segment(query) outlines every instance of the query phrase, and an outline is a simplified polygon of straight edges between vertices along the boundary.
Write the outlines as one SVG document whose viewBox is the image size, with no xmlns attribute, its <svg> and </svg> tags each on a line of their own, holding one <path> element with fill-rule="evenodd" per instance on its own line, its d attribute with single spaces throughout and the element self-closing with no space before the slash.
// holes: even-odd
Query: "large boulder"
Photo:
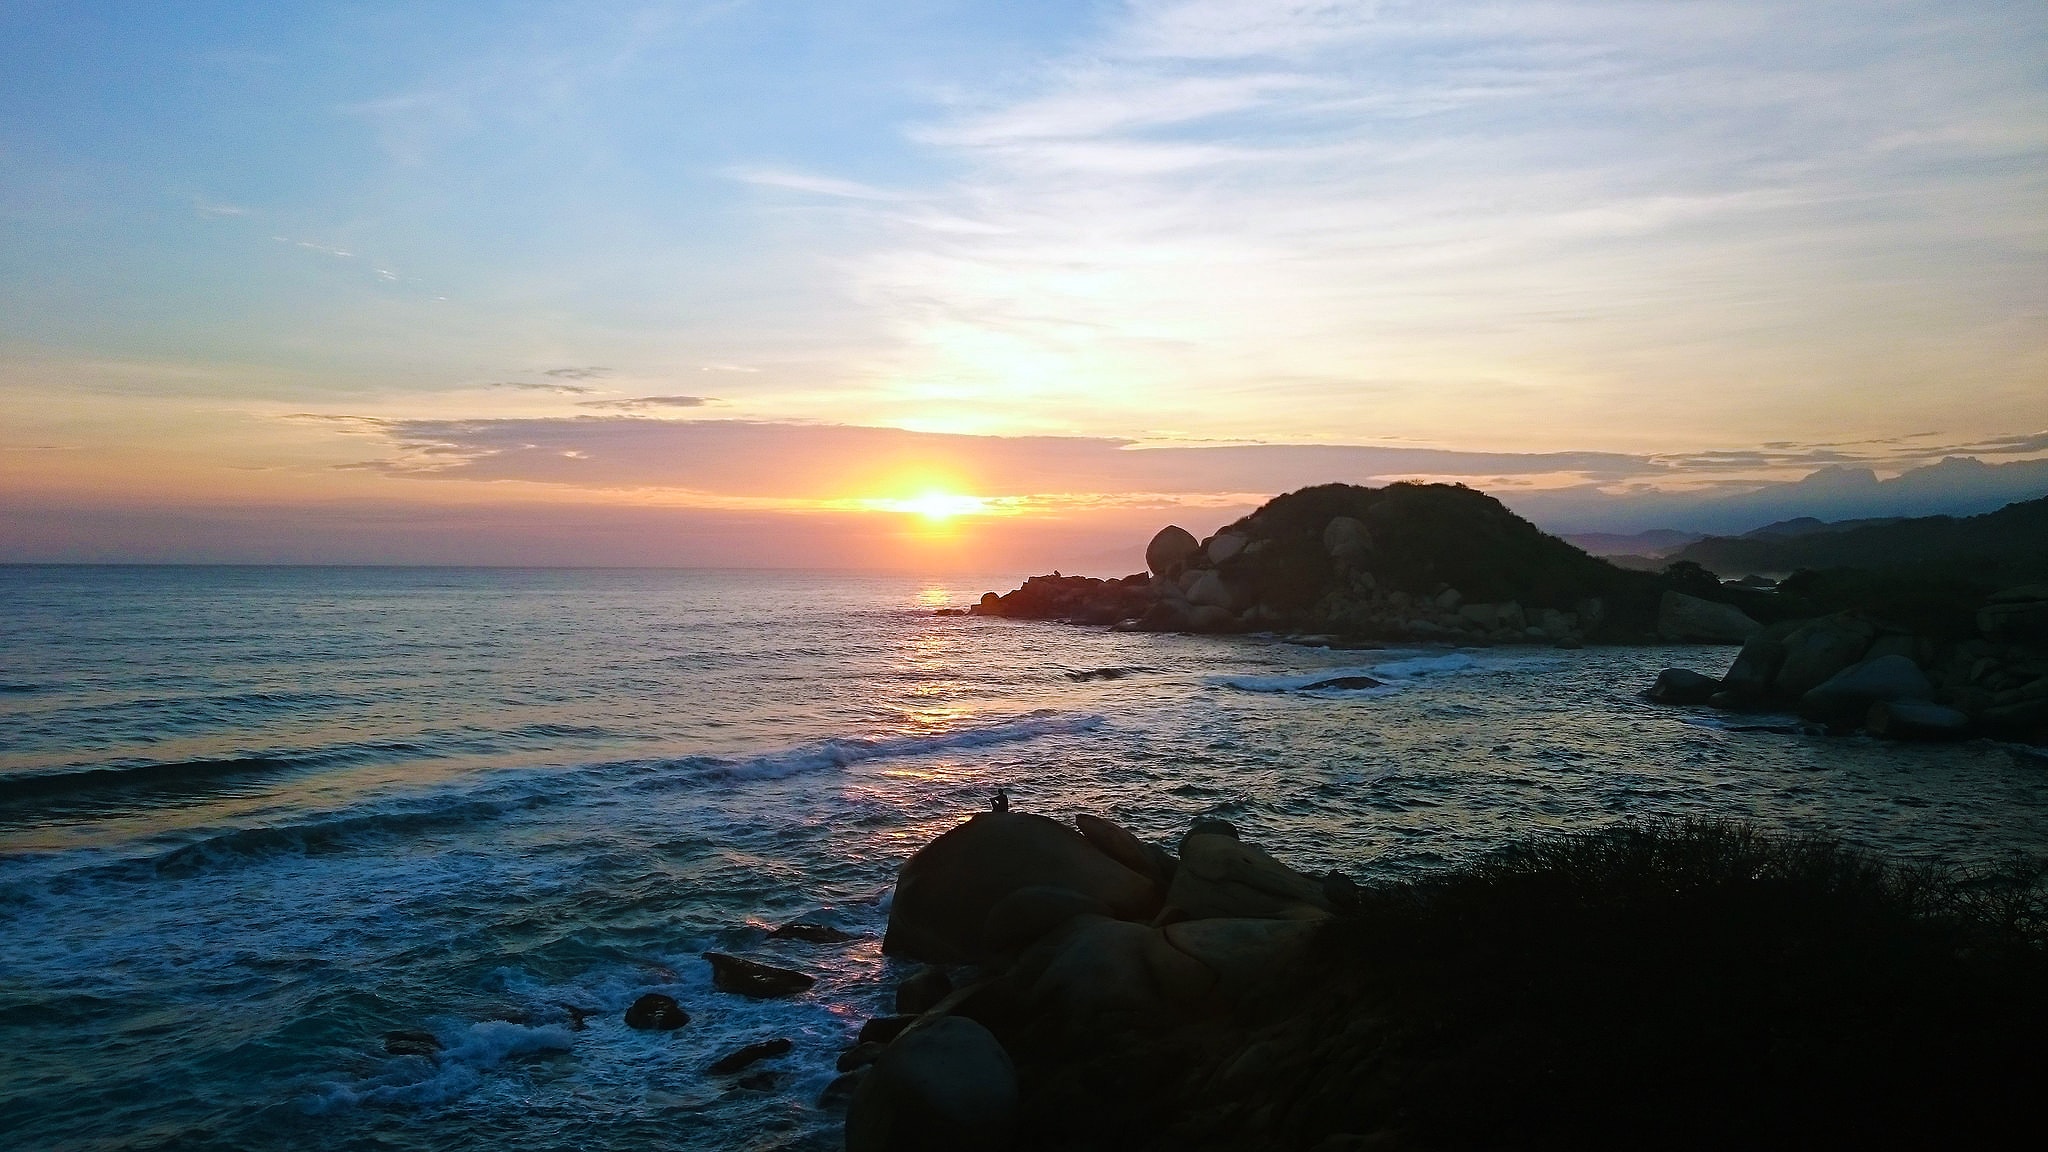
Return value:
<svg viewBox="0 0 2048 1152">
<path fill-rule="evenodd" d="M 1322 542 L 1329 555 L 1338 561 L 1354 563 L 1366 556 L 1372 549 L 1372 542 L 1369 530 L 1363 522 L 1350 516 L 1337 516 L 1328 521 L 1322 533 Z"/>
<path fill-rule="evenodd" d="M 804 973 L 718 952 L 706 952 L 702 954 L 712 967 L 714 986 L 721 990 L 759 999 L 774 998 L 795 995 L 808 990 L 815 982 L 815 978 Z"/>
<path fill-rule="evenodd" d="M 1200 551 L 1201 545 L 1192 534 L 1177 526 L 1168 526 L 1157 533 L 1148 545 L 1146 552 L 1147 568 L 1156 575 L 1170 577 L 1178 574 Z"/>
<path fill-rule="evenodd" d="M 1279 920 L 1255 918 L 1219 918 L 1177 922 L 1164 927 L 1165 941 L 1216 974 L 1220 991 L 1234 996 L 1273 986 L 1303 959 L 1325 922 L 1318 920 Z"/>
<path fill-rule="evenodd" d="M 1987 638 L 2020 643 L 2048 641 L 2048 585 L 2034 584 L 2004 590 L 1991 597 L 1991 601 L 1977 613 L 1978 628 Z"/>
<path fill-rule="evenodd" d="M 1110 858 L 1073 829 L 1036 813 L 981 813 L 920 848 L 901 868 L 882 951 L 938 964 L 970 963 L 989 958 L 1003 949 L 985 936 L 991 910 L 1012 892 L 1029 887 L 1063 888 L 1097 901 L 1121 919 L 1148 919 L 1158 908 L 1162 894 L 1150 880 Z"/>
<path fill-rule="evenodd" d="M 1723 689 L 1736 699 L 1747 702 L 1762 701 L 1772 694 L 1774 681 L 1786 655 L 1785 639 L 1804 624 L 1800 621 L 1782 621 L 1762 628 L 1747 640 L 1722 681 Z"/>
<path fill-rule="evenodd" d="M 1800 712 L 1805 718 L 1838 726 L 1860 725 L 1870 713 L 1873 703 L 1929 699 L 1933 693 L 1933 686 L 1923 671 L 1908 658 L 1896 654 L 1863 661 L 1841 671 L 1807 692 L 1800 698 Z"/>
<path fill-rule="evenodd" d="M 1798 699 L 1837 673 L 1862 659 L 1876 635 L 1875 627 L 1864 621 L 1845 614 L 1811 620 L 1790 632 L 1784 639 L 1785 654 L 1773 679 L 1773 694 L 1790 699 Z"/>
<path fill-rule="evenodd" d="M 1211 606 L 1227 609 L 1232 608 L 1234 599 L 1232 592 L 1218 572 L 1207 570 L 1199 573 L 1186 589 L 1186 602 L 1197 607 Z"/>
<path fill-rule="evenodd" d="M 1083 812 L 1075 817 L 1076 827 L 1088 841 L 1120 864 L 1151 879 L 1163 893 L 1171 881 L 1178 862 L 1164 849 L 1140 840 L 1132 833 L 1114 822 Z"/>
<path fill-rule="evenodd" d="M 1758 632 L 1762 626 L 1735 606 L 1702 599 L 1672 590 L 1665 590 L 1660 601 L 1657 631 L 1663 639 L 1679 642 L 1742 643 Z"/>
<path fill-rule="evenodd" d="M 1011 972 L 1031 1017 L 1070 1037 L 1088 1035 L 1107 1022 L 1158 1022 L 1199 1001 L 1215 984 L 1215 973 L 1170 943 L 1159 928 L 1096 916 L 1082 916 L 1071 920 L 1021 958 Z"/>
<path fill-rule="evenodd" d="M 984 922 L 983 939 L 986 946 L 1000 953 L 1023 947 L 1053 931 L 1070 919 L 1080 915 L 1110 916 L 1110 909 L 1099 899 L 1062 887 L 1035 885 L 1014 890 L 993 905 Z"/>
<path fill-rule="evenodd" d="M 1250 541 L 1244 534 L 1233 532 L 1223 532 L 1209 539 L 1203 546 L 1203 550 L 1212 564 L 1221 565 L 1234 559 L 1243 552 Z"/>
<path fill-rule="evenodd" d="M 1308 919 L 1327 917 L 1332 911 L 1320 881 L 1290 869 L 1260 849 L 1224 833 L 1196 830 L 1182 839 L 1179 865 L 1159 917 L 1160 922 L 1225 917 Z"/>
<path fill-rule="evenodd" d="M 888 1046 L 863 1076 L 849 1103 L 845 1127 L 847 1152 L 993 1152 L 1013 1146 L 1019 1090 L 1014 1065 L 995 1037 L 984 1026 L 959 1016 L 934 1018 L 909 1030 Z"/>
</svg>

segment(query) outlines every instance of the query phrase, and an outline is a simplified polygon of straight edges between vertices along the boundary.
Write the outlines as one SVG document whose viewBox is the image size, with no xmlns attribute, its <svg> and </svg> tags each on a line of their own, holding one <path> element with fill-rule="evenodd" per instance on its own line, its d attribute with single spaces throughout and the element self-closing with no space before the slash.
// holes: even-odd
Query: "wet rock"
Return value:
<svg viewBox="0 0 2048 1152">
<path fill-rule="evenodd" d="M 998 950 L 984 935 L 991 908 L 1017 889 L 1038 886 L 1064 888 L 1098 900 L 1116 915 L 1135 919 L 1150 918 L 1162 896 L 1155 884 L 1103 853 L 1075 830 L 1049 818 L 1030 813 L 983 813 L 952 829 L 917 851 L 901 868 L 882 951 L 940 964 L 977 962 Z"/>
<path fill-rule="evenodd" d="M 1936 740 L 1959 739 L 1969 734 L 1970 718 L 1960 710 L 1924 701 L 1901 701 L 1882 701 L 1871 706 L 1866 722 L 1869 731 L 1883 738 L 1901 740 Z"/>
<path fill-rule="evenodd" d="M 944 970 L 937 967 L 925 967 L 898 984 L 895 996 L 895 1009 L 898 1014 L 917 1015 L 929 1010 L 953 991 L 953 983 Z"/>
<path fill-rule="evenodd" d="M 1075 916 L 1087 914 L 1108 916 L 1112 911 L 1098 899 L 1066 888 L 1039 885 L 1019 889 L 1006 896 L 991 909 L 984 925 L 983 938 L 990 947 L 1005 951 L 1022 947 L 1047 934 Z M 899 1011 L 908 1011 L 902 1005 L 899 999 Z"/>
<path fill-rule="evenodd" d="M 872 1064 L 886 1048 L 885 1044 L 870 1041 L 859 1043 L 841 1053 L 834 1064 L 839 1072 L 847 1072 Z"/>
<path fill-rule="evenodd" d="M 916 1016 L 902 1015 L 873 1017 L 864 1023 L 857 1037 L 857 1043 L 877 1043 L 886 1045 L 898 1036 L 916 1020 Z"/>
<path fill-rule="evenodd" d="M 773 1092 L 780 1086 L 780 1076 L 773 1070 L 761 1070 L 739 1078 L 733 1085 L 734 1089 L 764 1093 Z"/>
<path fill-rule="evenodd" d="M 845 1130 L 847 1152 L 905 1152 L 911 1150 L 990 1152 L 1011 1147 L 1019 1094 L 1015 1070 L 1008 1055 L 987 1028 L 960 1017 L 944 1017 L 903 1035 L 861 1076 L 848 1107 Z"/>
<path fill-rule="evenodd" d="M 1177 526 L 1170 526 L 1160 530 L 1149 543 L 1145 555 L 1147 567 L 1155 575 L 1171 577 L 1177 575 L 1200 551 L 1201 545 L 1192 534 Z"/>
<path fill-rule="evenodd" d="M 1657 630 L 1662 638 L 1674 641 L 1721 643 L 1743 643 L 1763 627 L 1736 607 L 1687 595 L 1673 590 L 1665 590 L 1660 600 Z"/>
<path fill-rule="evenodd" d="M 706 1072 L 713 1075 L 729 1075 L 740 1071 L 761 1060 L 779 1057 L 793 1050 L 793 1042 L 787 1038 L 778 1037 L 768 1040 L 749 1044 L 722 1057 L 707 1067 Z"/>
<path fill-rule="evenodd" d="M 1159 918 L 1163 924 L 1178 920 L 1226 917 L 1321 918 L 1331 913 L 1320 881 L 1289 869 L 1257 847 L 1241 843 L 1232 836 L 1197 830 L 1182 838 L 1181 863 Z"/>
<path fill-rule="evenodd" d="M 794 921 L 776 928 L 769 933 L 770 938 L 783 939 L 794 939 L 815 944 L 833 944 L 849 942 L 859 937 L 827 925 L 803 921 Z"/>
<path fill-rule="evenodd" d="M 1676 668 L 1669 668 L 1660 672 L 1647 694 L 1652 702 L 1671 705 L 1690 705 L 1707 703 L 1713 695 L 1721 690 L 1721 681 L 1694 671 Z"/>
<path fill-rule="evenodd" d="M 1800 700 L 1800 713 L 1805 718 L 1835 726 L 1859 726 L 1868 717 L 1872 704 L 1897 700 L 1927 700 L 1933 695 L 1933 686 L 1925 674 L 1909 659 L 1895 654 L 1860 662 L 1839 672 L 1803 695 Z"/>
<path fill-rule="evenodd" d="M 443 1045 L 433 1033 L 422 1030 L 406 1029 L 387 1032 L 383 1037 L 383 1047 L 387 1054 L 395 1056 L 431 1056 L 443 1050 Z"/>
<path fill-rule="evenodd" d="M 668 1031 L 682 1027 L 690 1022 L 690 1017 L 672 997 L 657 993 L 648 993 L 635 1000 L 625 1013 L 624 1022 L 630 1027 L 642 1030 Z"/>
<path fill-rule="evenodd" d="M 830 1111 L 846 1108 L 861 1082 L 869 1071 L 866 1065 L 848 1071 L 832 1080 L 822 1091 L 817 1101 L 818 1107 Z"/>
<path fill-rule="evenodd" d="M 803 973 L 721 953 L 707 952 L 702 955 L 712 966 L 714 986 L 721 990 L 759 999 L 789 996 L 808 990 L 815 982 L 815 978 Z"/>
</svg>

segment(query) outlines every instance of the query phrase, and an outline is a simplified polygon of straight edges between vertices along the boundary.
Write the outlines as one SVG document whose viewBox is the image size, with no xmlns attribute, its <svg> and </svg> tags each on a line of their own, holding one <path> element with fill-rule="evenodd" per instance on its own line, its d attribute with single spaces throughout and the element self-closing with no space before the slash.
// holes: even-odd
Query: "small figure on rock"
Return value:
<svg viewBox="0 0 2048 1152">
<path fill-rule="evenodd" d="M 999 814 L 1009 812 L 1009 799 L 1006 789 L 999 786 L 991 801 L 991 807 L 992 811 Z"/>
</svg>

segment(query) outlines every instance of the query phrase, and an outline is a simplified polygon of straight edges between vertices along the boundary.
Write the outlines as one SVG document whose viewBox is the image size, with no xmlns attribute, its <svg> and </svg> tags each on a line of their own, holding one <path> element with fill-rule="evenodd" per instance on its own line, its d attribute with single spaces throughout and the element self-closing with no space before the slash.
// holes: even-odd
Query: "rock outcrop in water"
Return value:
<svg viewBox="0 0 2048 1152">
<path fill-rule="evenodd" d="M 1764 602 L 1708 578 L 1688 584 L 1663 575 L 1622 570 L 1540 530 L 1482 492 L 1456 485 L 1398 483 L 1380 489 L 1333 483 L 1289 493 L 1200 543 L 1176 525 L 1161 530 L 1145 553 L 1150 571 L 1113 580 L 1055 575 L 1032 578 L 1009 594 L 988 593 L 972 611 L 984 615 L 1115 625 L 1129 629 L 1200 632 L 1288 630 L 1376 640 L 1575 645 L 1666 641 L 1739 643 L 1760 626 L 1744 610 Z"/>
<path fill-rule="evenodd" d="M 1839 734 L 1863 730 L 1892 739 L 1954 739 L 1977 733 L 2024 742 L 2048 744 L 2048 628 L 2034 629 L 2030 621 L 2048 621 L 2048 585 L 2034 584 L 2002 590 L 1933 616 L 1879 605 L 1806 619 L 1786 620 L 1758 629 L 1719 678 L 1681 669 L 1667 670 L 1647 692 L 1658 703 L 1711 706 L 1732 711 L 1795 711 L 1808 721 Z"/>
<path fill-rule="evenodd" d="M 980 931 L 981 963 L 958 971 L 965 983 L 919 1016 L 871 1020 L 826 1098 L 850 1098 L 845 1125 L 849 1152 L 925 1149 L 1361 1149 L 1980 1146 L 2033 1117 L 2048 1019 L 2048 952 L 2039 875 L 1937 881 L 1822 841 L 1773 840 L 1736 825 L 1636 826 L 1527 844 L 1490 860 L 1407 884 L 1358 885 L 1294 871 L 1216 820 L 1197 823 L 1176 855 L 1092 816 L 1094 862 L 1028 844 L 1015 819 L 983 814 L 947 833 L 904 865 L 906 879 L 957 865 L 991 922 L 1010 899 L 1030 893 L 1043 913 L 1028 932 Z M 967 904 L 897 901 L 890 914 L 895 951 L 929 960 L 956 954 Z M 1166 864 L 1169 879 L 1116 915 L 1064 880 L 1104 876 L 1119 859 Z"/>
</svg>

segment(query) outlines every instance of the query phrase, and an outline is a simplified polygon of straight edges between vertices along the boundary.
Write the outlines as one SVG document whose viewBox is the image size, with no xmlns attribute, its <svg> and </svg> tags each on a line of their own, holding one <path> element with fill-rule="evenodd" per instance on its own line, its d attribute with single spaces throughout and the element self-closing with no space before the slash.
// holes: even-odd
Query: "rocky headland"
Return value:
<svg viewBox="0 0 2048 1152">
<path fill-rule="evenodd" d="M 1738 825 L 1639 825 L 1532 843 L 1417 882 L 1368 885 L 1295 871 L 1217 820 L 1198 820 L 1171 851 L 1092 814 L 1068 824 L 1034 813 L 977 814 L 920 849 L 901 869 L 884 951 L 923 964 L 839 1061 L 847 1072 L 827 1096 L 845 1102 L 849 1152 L 922 1149 L 1360 1149 L 1999 1146 L 2033 1117 L 2048 1006 L 2040 873 L 1955 877 L 1899 868 L 1824 841 L 1775 839 Z"/>
<path fill-rule="evenodd" d="M 1286 494 L 1202 541 L 1175 525 L 1160 530 L 1146 551 L 1147 572 L 1109 580 L 1056 574 L 1034 577 L 1009 594 L 986 593 L 972 614 L 1104 625 L 1129 631 L 1272 632 L 1334 644 L 1441 643 L 1461 645 L 1718 644 L 1743 646 L 1724 673 L 1669 668 L 1647 691 L 1659 703 L 1798 715 L 1821 730 L 1908 739 L 1946 739 L 1974 735 L 2048 744 L 2048 574 L 2048 537 L 2029 530 L 2048 522 L 2048 500 L 2018 504 L 1982 517 L 1903 520 L 1830 534 L 1827 544 L 1779 544 L 1782 554 L 1857 557 L 1865 566 L 1799 570 L 1781 580 L 1750 578 L 1728 583 L 1697 562 L 1680 559 L 1657 573 L 1623 569 L 1543 532 L 1486 494 L 1459 485 L 1397 483 L 1378 489 L 1333 483 Z"/>
<path fill-rule="evenodd" d="M 987 593 L 971 611 L 983 615 L 1107 625 L 1130 630 L 1197 632 L 1275 631 L 1324 635 L 1343 641 L 1561 645 L 1675 642 L 1739 643 L 1759 625 L 1752 612 L 1769 612 L 1771 602 L 1747 588 L 1684 586 L 1665 575 L 1621 569 L 1537 528 L 1482 492 L 1457 485 L 1398 483 L 1379 488 L 1330 483 L 1283 495 L 1203 541 L 1174 525 L 1161 530 L 1146 549 L 1147 572 L 1106 580 L 1055 574 L 1033 578 L 1008 594 Z"/>
</svg>

